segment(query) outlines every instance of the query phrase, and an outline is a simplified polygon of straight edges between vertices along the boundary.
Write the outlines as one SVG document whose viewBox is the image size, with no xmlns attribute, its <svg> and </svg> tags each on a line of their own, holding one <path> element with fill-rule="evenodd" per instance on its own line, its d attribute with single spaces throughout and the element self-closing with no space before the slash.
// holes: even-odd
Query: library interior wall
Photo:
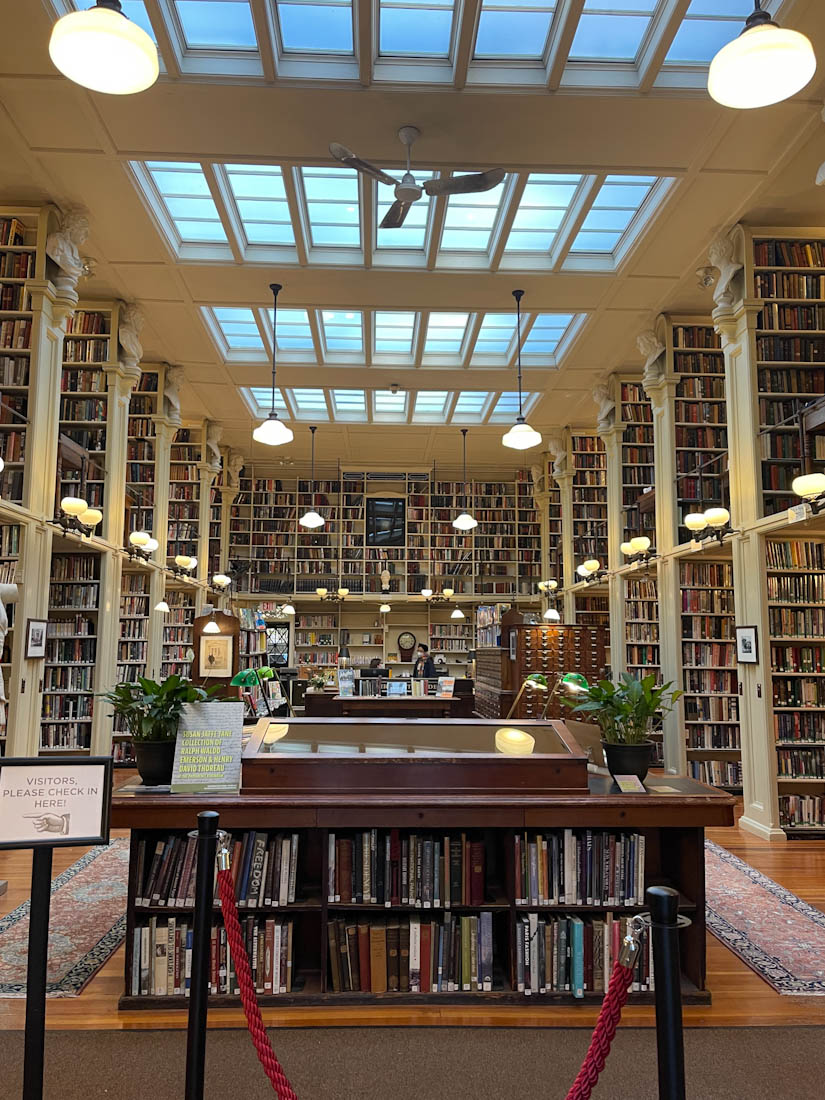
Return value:
<svg viewBox="0 0 825 1100">
<path fill-rule="evenodd" d="M 822 742 L 825 708 L 816 677 L 792 652 L 781 620 L 783 601 L 811 619 L 803 638 L 821 658 L 825 645 L 817 633 L 823 601 L 817 587 L 793 592 L 799 551 L 822 570 L 824 522 L 811 515 L 787 531 L 789 472 L 800 467 L 789 433 L 774 427 L 786 400 L 824 391 L 819 314 L 770 314 L 764 299 L 804 312 L 825 296 L 803 280 L 818 278 L 821 253 L 803 261 L 765 252 L 773 242 L 822 242 L 824 230 L 735 227 L 714 254 L 729 256 L 704 315 L 663 315 L 639 339 L 640 361 L 605 380 L 597 423 L 561 426 L 547 436 L 540 464 L 507 482 L 514 506 L 513 546 L 522 551 L 521 521 L 531 560 L 503 566 L 512 580 L 510 592 L 484 590 L 479 579 L 496 535 L 478 533 L 465 590 L 455 589 L 468 617 L 457 632 L 472 646 L 474 606 L 500 600 L 545 607 L 534 582 L 547 577 L 558 579 L 563 620 L 609 624 L 613 673 L 653 671 L 687 691 L 662 729 L 666 771 L 696 770 L 723 786 L 743 789 L 745 827 L 768 838 L 782 836 L 792 798 L 820 797 L 825 789 Z M 25 417 L 6 417 L 1 427 L 6 462 L 0 502 L 3 578 L 20 584 L 3 667 L 9 701 L 3 745 L 8 754 L 25 755 L 60 746 L 59 726 L 85 727 L 81 743 L 93 752 L 109 752 L 112 730 L 104 708 L 83 703 L 134 666 L 154 676 L 185 669 L 193 618 L 207 602 L 226 607 L 230 601 L 207 587 L 211 575 L 237 558 L 250 508 L 243 502 L 254 478 L 279 478 L 275 468 L 243 467 L 244 455 L 217 444 L 214 426 L 181 415 L 176 378 L 162 364 L 141 361 L 139 310 L 123 302 L 81 302 L 77 280 L 46 255 L 46 238 L 62 229 L 58 209 L 6 205 L 0 218 L 23 225 L 25 243 L 0 245 L 0 260 L 28 255 L 26 278 L 0 280 L 31 299 L 4 313 L 2 399 Z M 297 610 L 295 633 L 327 628 L 315 618 L 329 613 L 338 629 L 376 636 L 360 646 L 361 658 L 395 651 L 402 623 L 424 640 L 451 634 L 449 617 L 417 596 L 438 536 L 450 536 L 448 509 L 428 501 L 427 521 L 408 543 L 406 565 L 393 576 L 392 615 L 380 617 L 381 588 L 352 555 L 353 594 L 340 609 L 322 605 L 307 591 L 246 592 L 232 600 L 243 613 L 244 657 L 262 661 L 261 636 L 246 608 L 292 600 Z M 66 537 L 54 521 L 56 494 L 70 492 L 76 471 L 56 476 L 60 433 L 99 452 L 97 497 L 105 517 L 90 540 Z M 690 545 L 680 521 L 698 503 L 729 506 L 732 532 L 722 543 Z M 49 640 L 51 659 L 26 658 L 26 622 L 52 618 L 64 641 Z M 150 527 L 161 547 L 149 561 L 133 561 L 125 548 L 124 513 L 136 527 Z M 343 534 L 357 521 L 355 501 L 338 500 L 338 528 L 327 535 L 329 576 L 334 577 Z M 733 623 L 758 627 L 758 663 L 735 665 Z M 648 533 L 658 555 L 647 565 L 627 564 L 618 547 L 628 536 Z M 598 584 L 577 583 L 576 567 L 594 555 L 608 571 Z M 181 551 L 198 557 L 197 575 L 186 581 L 165 569 Z M 80 709 L 56 719 L 47 700 L 68 692 Z M 801 727 L 811 757 L 800 761 L 775 741 L 798 738 Z M 87 576 L 71 576 L 81 554 L 94 561 Z M 166 620 L 151 610 L 164 595 L 172 608 Z M 479 476 L 474 499 L 495 508 Z M 28 439 L 24 463 L 7 448 Z M 290 499 L 302 504 L 302 473 Z M 420 496 L 421 486 L 407 478 L 404 491 Z M 642 490 L 655 485 L 655 512 Z M 707 667 L 708 643 L 716 645 L 714 667 Z M 40 737 L 44 714 L 54 741 Z M 68 581 L 74 597 L 54 598 Z M 690 484 L 691 466 L 709 462 Z M 252 557 L 252 539 L 244 535 L 244 551 Z M 434 588 L 454 575 L 446 568 Z M 782 280 L 797 278 L 794 294 Z M 349 464 L 360 478 L 369 470 Z M 716 605 L 703 594 L 718 591 Z"/>
</svg>

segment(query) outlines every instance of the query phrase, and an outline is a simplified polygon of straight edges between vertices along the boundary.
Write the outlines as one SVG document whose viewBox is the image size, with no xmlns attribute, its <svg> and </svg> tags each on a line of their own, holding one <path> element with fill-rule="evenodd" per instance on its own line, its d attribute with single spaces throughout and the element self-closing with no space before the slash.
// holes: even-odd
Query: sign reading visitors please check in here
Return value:
<svg viewBox="0 0 825 1100">
<path fill-rule="evenodd" d="M 109 843 L 109 810 L 111 790 L 111 759 L 86 757 L 82 759 L 65 758 L 58 762 L 29 759 L 8 759 L 0 761 L 0 848 L 8 848 Z"/>
<path fill-rule="evenodd" d="M 188 704 L 184 706 L 178 729 L 171 789 L 172 793 L 238 793 L 240 789 L 243 715 L 244 705 L 240 702 L 211 702 L 199 704 Z"/>
</svg>

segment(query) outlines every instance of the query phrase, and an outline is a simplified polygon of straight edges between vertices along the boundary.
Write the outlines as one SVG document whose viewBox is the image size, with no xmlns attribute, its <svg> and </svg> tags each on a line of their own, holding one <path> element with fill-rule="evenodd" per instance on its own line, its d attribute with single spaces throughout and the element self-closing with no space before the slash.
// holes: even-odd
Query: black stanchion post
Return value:
<svg viewBox="0 0 825 1100">
<path fill-rule="evenodd" d="M 646 889 L 646 900 L 651 916 L 652 947 L 654 964 L 659 1094 L 659 1100 L 685 1100 L 685 1075 L 681 991 L 681 973 L 678 938 L 678 892 L 668 887 L 656 886 Z"/>
<path fill-rule="evenodd" d="M 198 840 L 189 1007 L 186 1064 L 185 1100 L 203 1100 L 204 1083 L 209 961 L 217 840 L 218 812 L 204 811 L 198 814 Z"/>
<path fill-rule="evenodd" d="M 49 846 L 33 848 L 32 877 L 27 972 L 27 989 L 24 1050 L 23 1100 L 42 1100 L 43 1092 L 47 962 L 53 848 Z"/>
</svg>

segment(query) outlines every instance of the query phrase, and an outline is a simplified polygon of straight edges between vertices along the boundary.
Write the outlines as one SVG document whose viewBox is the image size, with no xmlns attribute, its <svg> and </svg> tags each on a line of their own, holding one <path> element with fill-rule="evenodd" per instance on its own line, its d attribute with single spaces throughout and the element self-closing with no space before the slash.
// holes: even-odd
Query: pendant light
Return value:
<svg viewBox="0 0 825 1100">
<path fill-rule="evenodd" d="M 479 523 L 465 507 L 465 508 L 452 522 L 453 527 L 460 531 L 469 531 L 475 528 Z M 466 451 L 466 439 L 468 428 L 462 428 L 461 432 L 463 440 L 463 492 L 466 506 L 467 488 Z"/>
<path fill-rule="evenodd" d="M 298 521 L 301 526 L 311 529 L 321 528 L 325 522 L 324 518 L 314 509 L 315 491 L 314 466 L 315 444 L 315 438 L 316 426 L 310 426 L 311 438 L 311 451 L 312 455 L 311 464 L 311 507 Z"/>
<path fill-rule="evenodd" d="M 808 84 L 816 71 L 816 59 L 811 42 L 805 35 L 792 30 L 780 28 L 762 8 L 759 0 L 755 0 L 755 8 L 746 20 L 744 29 L 738 37 L 718 51 L 711 63 L 708 75 L 708 91 L 711 97 L 722 105 L 739 109 L 752 109 L 780 102 L 794 95 Z"/>
<path fill-rule="evenodd" d="M 512 293 L 517 305 L 517 349 L 519 411 L 514 425 L 502 436 L 502 443 L 509 448 L 519 450 L 525 450 L 539 445 L 542 441 L 541 435 L 527 424 L 523 415 L 522 402 L 521 332 L 520 319 L 520 301 L 524 294 L 524 290 L 514 290 Z"/>
<path fill-rule="evenodd" d="M 54 24 L 49 44 L 49 55 L 56 68 L 72 81 L 89 89 L 110 94 L 122 95 L 140 92 L 154 84 L 159 74 L 158 50 L 148 33 L 124 15 L 120 0 L 98 0 L 94 6 L 86 10 L 69 12 Z"/>
<path fill-rule="evenodd" d="M 276 358 L 277 336 L 277 300 L 278 294 L 282 288 L 282 284 L 269 284 L 273 295 L 272 371 L 271 390 L 271 408 L 267 419 L 257 426 L 253 432 L 253 440 L 271 446 L 282 445 L 293 441 L 293 431 L 278 418 L 276 410 Z"/>
</svg>

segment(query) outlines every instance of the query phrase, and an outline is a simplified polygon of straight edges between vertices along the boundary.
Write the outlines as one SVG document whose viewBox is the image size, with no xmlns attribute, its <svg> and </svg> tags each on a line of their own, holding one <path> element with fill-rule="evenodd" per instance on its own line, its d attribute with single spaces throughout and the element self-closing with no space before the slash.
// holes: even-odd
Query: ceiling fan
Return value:
<svg viewBox="0 0 825 1100">
<path fill-rule="evenodd" d="M 461 175 L 445 179 L 428 179 L 418 186 L 410 169 L 411 147 L 420 135 L 421 131 L 416 126 L 406 125 L 399 128 L 398 137 L 407 150 L 407 169 L 400 181 L 357 155 L 341 144 L 334 142 L 329 145 L 330 152 L 335 159 L 358 172 L 371 177 L 395 189 L 395 201 L 380 223 L 380 228 L 398 228 L 402 226 L 412 203 L 420 199 L 424 193 L 430 196 L 451 195 L 484 192 L 492 189 L 502 181 L 506 174 L 505 169 L 495 169 L 484 172 Z"/>
</svg>

